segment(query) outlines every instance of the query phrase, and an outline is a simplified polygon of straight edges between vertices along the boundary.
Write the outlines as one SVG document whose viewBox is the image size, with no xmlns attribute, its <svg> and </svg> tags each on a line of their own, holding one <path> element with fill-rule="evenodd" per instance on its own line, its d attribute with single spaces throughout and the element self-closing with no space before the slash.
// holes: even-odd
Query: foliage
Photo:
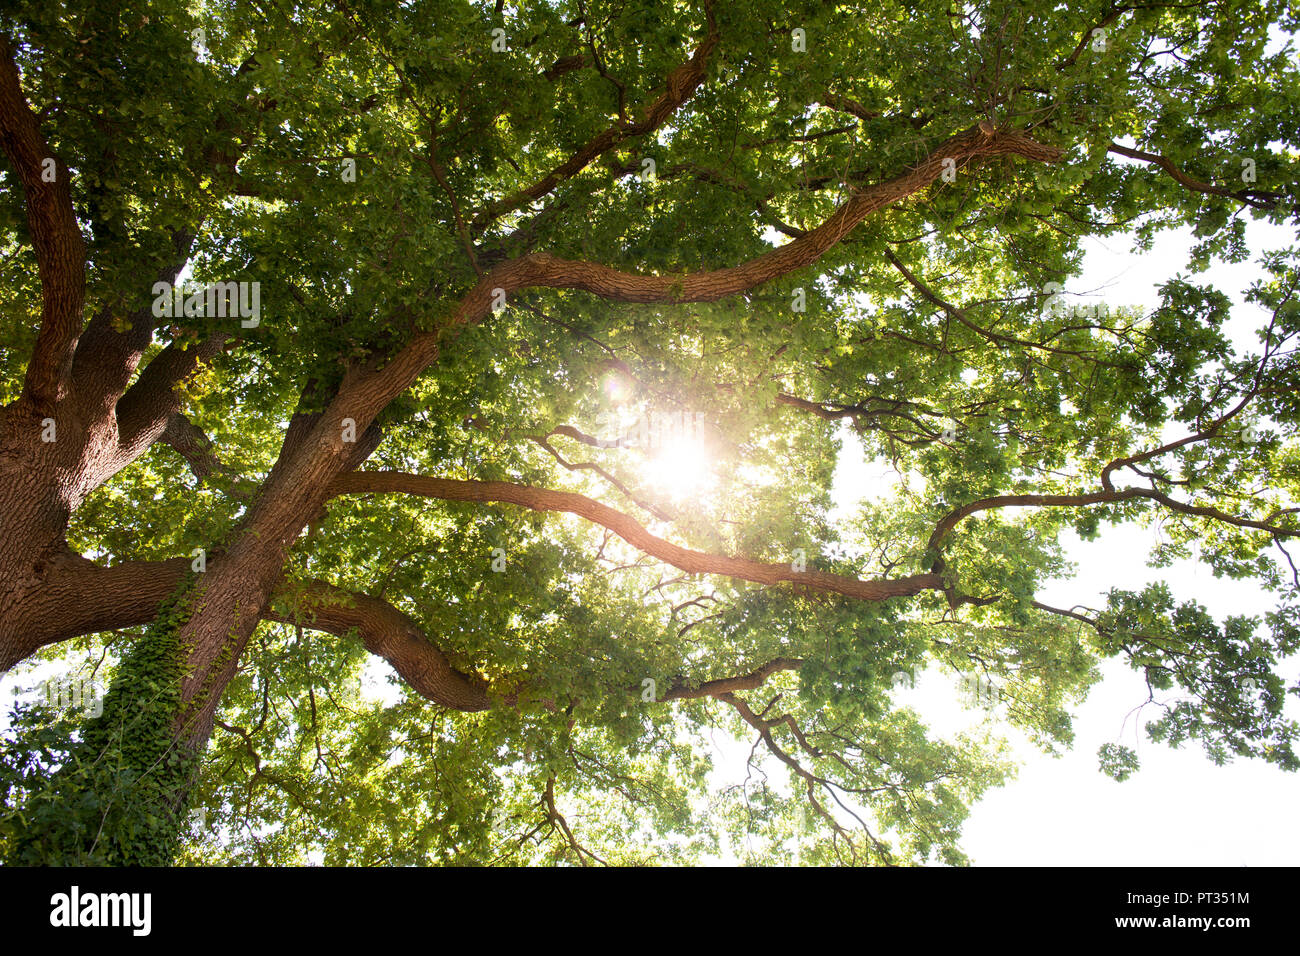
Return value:
<svg viewBox="0 0 1300 956">
<path fill-rule="evenodd" d="M 1217 763 L 1241 755 L 1297 769 L 1280 661 L 1300 648 L 1287 536 L 1222 516 L 1293 529 L 1300 474 L 1296 249 L 1247 249 L 1246 221 L 1293 227 L 1300 198 L 1300 94 L 1295 11 L 1279 0 L 1041 6 L 886 1 L 871 8 L 787 0 L 472 3 L 76 1 L 6 4 L 0 26 L 15 41 L 24 90 L 68 168 L 88 245 L 87 315 L 108 311 L 123 327 L 150 304 L 152 279 L 189 229 L 194 280 L 261 282 L 260 324 L 190 315 L 161 323 L 141 367 L 167 347 L 228 334 L 229 342 L 184 388 L 183 414 L 207 435 L 220 466 L 202 474 L 162 440 L 90 494 L 70 520 L 68 544 L 105 562 L 164 561 L 228 540 L 258 502 L 293 414 L 319 410 L 356 362 L 381 367 L 422 333 L 440 335 L 437 357 L 379 417 L 384 439 L 362 467 L 584 492 L 686 548 L 865 579 L 941 572 L 946 588 L 881 602 L 677 571 L 574 515 L 399 495 L 340 495 L 292 543 L 280 591 L 225 688 L 212 741 L 197 765 L 168 742 L 183 666 L 175 639 L 185 601 L 146 628 L 94 635 L 41 653 L 121 656 L 102 717 L 75 726 L 38 710 L 21 713 L 0 759 L 0 851 L 16 863 L 663 864 L 729 854 L 746 863 L 966 862 L 958 838 L 970 805 L 1013 773 L 1006 743 L 983 732 L 943 740 L 901 701 L 896 674 L 985 673 L 1004 688 L 1006 720 L 1050 753 L 1071 745 L 1070 709 L 1098 678 L 1097 660 L 1120 655 L 1144 675 L 1163 714 L 1147 728 L 1153 741 L 1198 740 Z M 811 265 L 717 302 L 633 302 L 559 286 L 523 289 L 481 322 L 458 322 L 455 307 L 493 266 L 536 252 L 657 276 L 728 267 L 767 253 L 823 223 L 854 190 L 885 182 L 981 119 L 1065 151 L 1053 164 L 993 154 L 870 216 Z M 1164 585 L 1111 592 L 1103 609 L 1043 607 L 1039 586 L 1070 571 L 1060 541 L 1131 522 L 1162 524 L 1155 564 L 1195 556 L 1221 576 L 1254 578 L 1276 608 L 1217 620 Z M 392 603 L 459 669 L 490 685 L 494 707 L 467 713 L 429 701 L 387 672 L 382 696 L 360 639 L 322 634 L 288 597 L 317 580 Z M 1103 314 L 1050 307 L 1050 283 L 1072 288 L 1088 240 L 1134 236 L 1141 247 L 1177 227 L 1193 231 L 1197 249 L 1151 311 L 1115 303 Z M 36 335 L 41 289 L 21 191 L 5 167 L 0 194 L 0 402 L 17 398 Z M 719 34 L 700 88 L 651 132 L 626 136 L 534 200 L 482 217 L 610 129 L 626 130 L 706 37 L 711 17 Z M 700 415 L 708 480 L 683 493 L 669 448 L 598 447 L 554 430 Z M 1186 502 L 1182 511 L 1146 496 L 973 512 L 936 544 L 934 527 L 954 509 L 992 496 L 1096 496 L 1111 481 Z M 1205 281 L 1209 266 L 1260 263 L 1247 306 L 1263 318 L 1257 348 L 1243 350 L 1228 295 Z M 836 472 L 858 449 L 899 475 L 898 487 L 837 511 Z M 697 688 L 785 657 L 804 662 L 734 695 L 764 727 L 723 696 L 644 700 L 641 688 Z M 740 782 L 718 782 L 713 734 L 757 742 Z M 1137 768 L 1129 749 L 1107 743 L 1100 768 L 1119 781 Z M 189 808 L 203 808 L 203 828 L 180 833 Z"/>
<path fill-rule="evenodd" d="M 15 737 L 0 752 L 0 797 L 19 808 L 16 814 L 0 817 L 0 844 L 10 865 L 106 866 L 157 866 L 170 864 L 177 850 L 177 818 L 183 816 L 185 796 L 196 766 L 195 756 L 176 745 L 171 729 L 178 702 L 184 659 L 175 633 L 183 621 L 184 591 L 181 587 L 123 658 L 100 715 L 80 723 L 41 705 L 19 708 Z"/>
</svg>

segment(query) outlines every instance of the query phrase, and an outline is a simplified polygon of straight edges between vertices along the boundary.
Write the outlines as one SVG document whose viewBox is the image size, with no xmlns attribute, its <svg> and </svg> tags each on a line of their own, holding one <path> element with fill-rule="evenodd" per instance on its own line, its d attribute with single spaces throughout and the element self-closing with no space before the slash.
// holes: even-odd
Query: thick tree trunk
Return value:
<svg viewBox="0 0 1300 956">
<path fill-rule="evenodd" d="M 95 445 L 73 403 L 65 400 L 43 415 L 30 400 L 21 399 L 6 409 L 0 426 L 0 561 L 0 669 L 8 668 L 44 644 L 42 620 L 55 607 L 49 581 L 70 558 L 63 538 L 70 516 L 93 485 Z"/>
<path fill-rule="evenodd" d="M 48 795 L 29 799 L 9 862 L 68 864 L 167 863 L 179 838 L 194 768 L 207 743 L 221 696 L 280 579 L 289 548 L 327 499 L 332 480 L 362 462 L 379 443 L 379 428 L 366 429 L 355 441 L 345 441 L 337 400 L 324 414 L 295 418 L 267 483 L 224 550 L 213 552 L 207 566 L 126 655 L 106 698 L 104 715 L 87 723 L 83 740 L 75 741 L 59 775 L 57 807 Z M 89 569 L 90 562 L 69 552 L 61 541 L 67 518 L 93 483 L 96 469 L 83 461 L 81 468 L 62 466 L 56 441 L 39 450 L 28 444 L 28 468 L 20 455 L 11 455 L 0 477 L 20 505 L 4 516 L 5 601 L 10 612 L 0 624 L 7 659 L 18 660 L 32 652 L 33 639 L 23 627 L 47 613 L 66 629 L 69 616 L 57 606 L 68 599 L 61 582 L 76 576 L 82 589 L 92 574 L 103 584 L 128 584 L 130 568 Z M 153 620 L 158 610 L 159 590 L 184 578 L 188 557 L 152 565 L 154 584 L 141 604 L 142 620 Z M 123 832 L 140 831 L 137 842 L 122 842 Z M 67 447 L 91 448 L 93 443 L 81 442 Z"/>
<path fill-rule="evenodd" d="M 179 634 L 187 655 L 189 671 L 183 682 L 178 732 L 192 749 L 201 750 L 210 734 L 222 691 L 234 674 L 243 650 L 265 612 L 281 576 L 288 551 L 310 520 L 323 509 L 333 479 L 359 465 L 377 446 L 381 436 L 378 428 L 363 429 L 369 422 L 352 420 L 351 431 L 344 427 L 345 414 L 340 410 L 346 403 L 336 399 L 327 411 L 317 416 L 299 418 L 290 426 L 279 459 L 227 548 L 199 577 L 189 601 L 190 616 Z M 343 439 L 347 434 L 357 434 L 354 442 Z"/>
</svg>

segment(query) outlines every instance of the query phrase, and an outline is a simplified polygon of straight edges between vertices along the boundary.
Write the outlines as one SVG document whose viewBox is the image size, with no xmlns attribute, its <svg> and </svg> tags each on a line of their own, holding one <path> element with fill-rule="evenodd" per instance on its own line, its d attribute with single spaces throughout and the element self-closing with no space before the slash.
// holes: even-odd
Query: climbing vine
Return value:
<svg viewBox="0 0 1300 956">
<path fill-rule="evenodd" d="M 99 717 L 83 720 L 53 712 L 42 703 L 19 707 L 15 716 L 16 737 L 0 754 L 0 796 L 9 809 L 0 818 L 0 852 L 8 865 L 167 865 L 174 857 L 196 760 L 177 740 L 174 725 L 179 711 L 185 659 L 179 633 L 191 611 L 188 599 L 196 576 L 190 575 L 171 594 L 157 620 L 147 627 L 122 660 Z"/>
</svg>

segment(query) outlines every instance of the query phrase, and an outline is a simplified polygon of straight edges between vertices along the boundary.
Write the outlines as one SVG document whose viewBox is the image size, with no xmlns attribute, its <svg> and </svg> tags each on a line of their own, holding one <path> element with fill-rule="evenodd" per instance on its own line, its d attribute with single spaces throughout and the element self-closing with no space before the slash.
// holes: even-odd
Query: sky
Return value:
<svg viewBox="0 0 1300 956">
<path fill-rule="evenodd" d="M 1194 740 L 1177 750 L 1143 741 L 1142 726 L 1157 715 L 1152 708 L 1137 718 L 1130 712 L 1148 696 L 1143 679 L 1120 659 L 1103 662 L 1103 679 L 1075 711 L 1075 747 L 1059 759 L 1044 754 L 1012 728 L 1002 725 L 1023 763 L 1018 778 L 988 794 L 975 806 L 964 829 L 963 847 L 976 865 L 1208 865 L 1241 866 L 1294 865 L 1300 857 L 1300 778 L 1258 761 L 1239 761 L 1216 768 Z M 1104 593 L 1114 585 L 1137 591 L 1150 582 L 1165 579 L 1178 601 L 1197 599 L 1218 619 L 1230 614 L 1259 614 L 1273 605 L 1252 582 L 1219 580 L 1195 561 L 1182 561 L 1162 570 L 1145 566 L 1156 532 L 1137 526 L 1103 526 L 1098 540 L 1083 543 L 1071 531 L 1064 539 L 1066 556 L 1077 565 L 1074 578 L 1054 580 L 1040 592 L 1040 601 L 1057 606 L 1104 606 Z M 1066 283 L 1067 304 L 1105 301 L 1110 306 L 1155 306 L 1158 285 L 1185 269 L 1191 235 L 1188 231 L 1164 233 L 1149 253 L 1134 253 L 1129 237 L 1089 241 L 1081 278 Z M 1196 277 L 1234 297 L 1230 331 L 1239 350 L 1258 348 L 1251 334 L 1263 313 L 1243 300 L 1242 293 L 1260 272 L 1250 263 L 1216 267 Z M 952 679 L 926 677 L 907 699 L 938 733 L 953 733 L 978 715 L 960 708 Z M 879 490 L 887 479 L 884 468 L 863 461 L 859 444 L 855 458 L 849 445 L 836 475 L 836 504 L 847 508 L 856 497 Z M 1098 772 L 1097 747 L 1111 741 L 1137 749 L 1143 767 L 1120 784 Z M 1248 235 L 1252 252 L 1292 245 L 1295 235 L 1284 228 L 1251 222 Z M 1284 661 L 1280 674 L 1294 687 L 1300 677 L 1300 660 Z M 1291 697 L 1287 715 L 1300 720 L 1300 708 Z"/>
</svg>

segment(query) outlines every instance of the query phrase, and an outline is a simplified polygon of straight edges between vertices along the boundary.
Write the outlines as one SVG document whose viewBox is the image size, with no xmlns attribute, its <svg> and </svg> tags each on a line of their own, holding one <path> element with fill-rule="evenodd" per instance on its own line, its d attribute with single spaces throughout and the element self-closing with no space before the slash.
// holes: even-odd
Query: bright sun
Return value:
<svg viewBox="0 0 1300 956">
<path fill-rule="evenodd" d="M 667 442 L 648 459 L 644 468 L 645 481 L 653 488 L 668 495 L 671 499 L 678 501 L 697 495 L 707 490 L 717 480 L 711 469 L 710 457 L 704 442 L 696 438 L 680 437 Z"/>
</svg>

